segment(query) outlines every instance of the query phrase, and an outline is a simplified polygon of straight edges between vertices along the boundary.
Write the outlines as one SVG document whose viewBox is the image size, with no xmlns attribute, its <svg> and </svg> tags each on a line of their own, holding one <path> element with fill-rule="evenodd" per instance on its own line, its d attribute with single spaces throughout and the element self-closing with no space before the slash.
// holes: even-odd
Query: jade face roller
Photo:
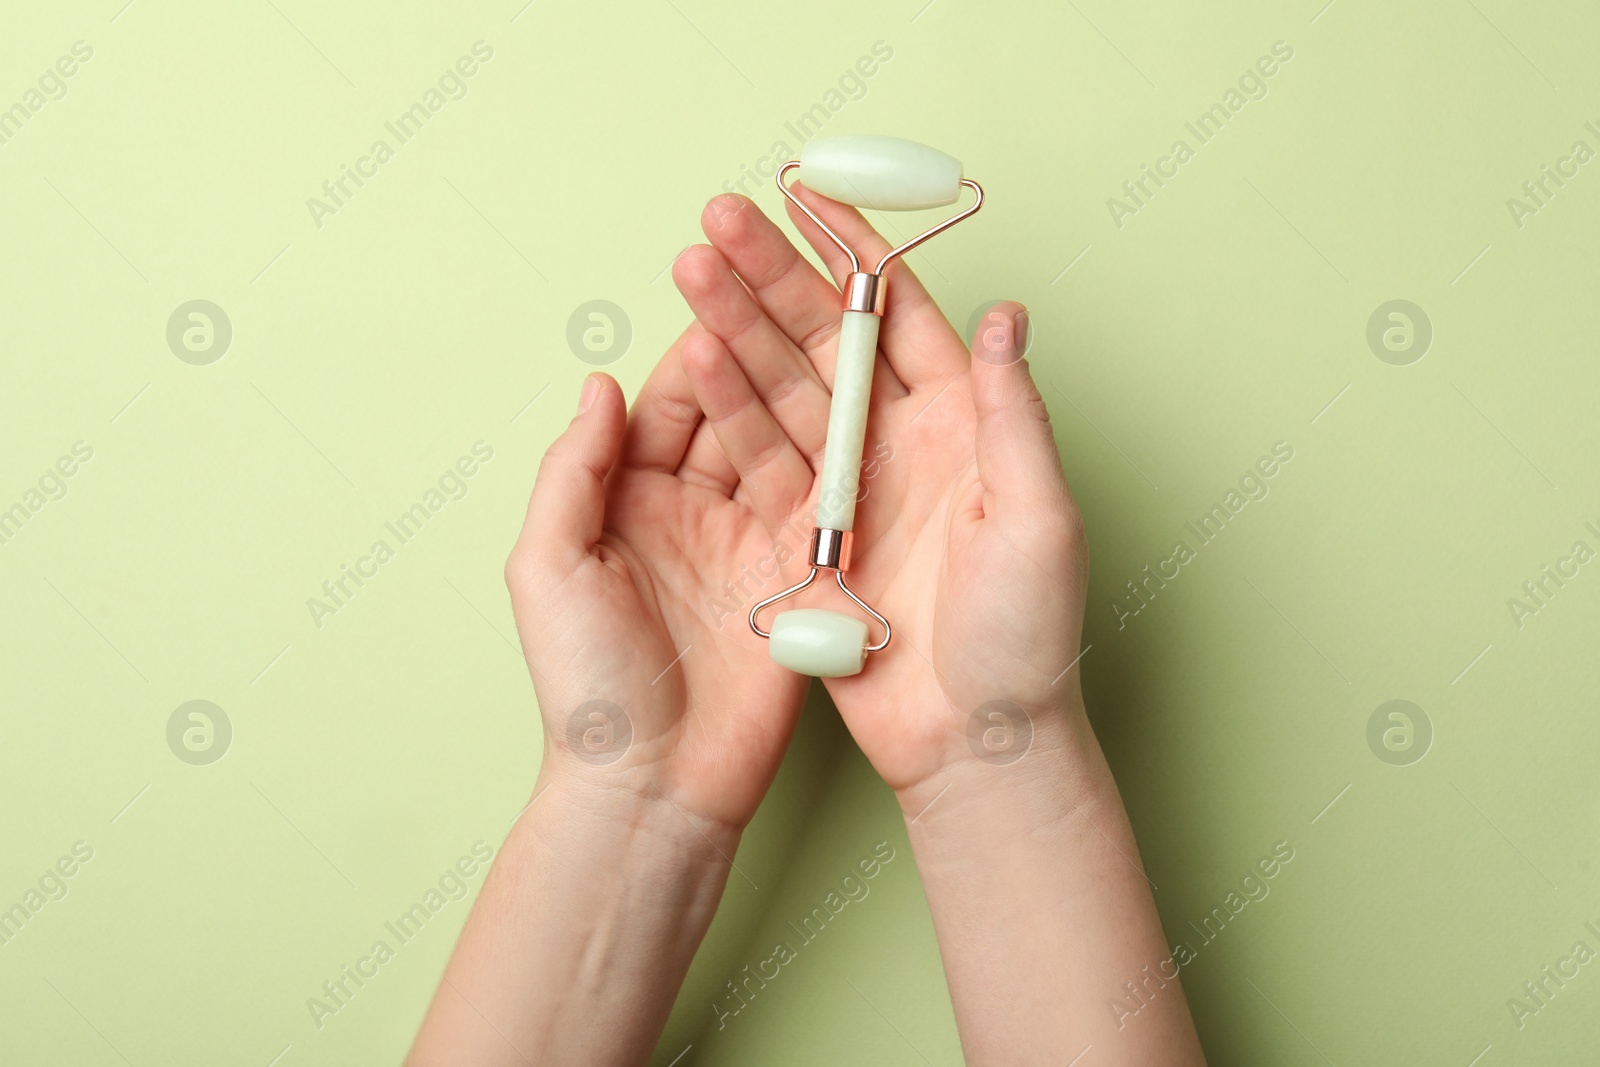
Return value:
<svg viewBox="0 0 1600 1067">
<path fill-rule="evenodd" d="M 918 143 L 886 136 L 852 135 L 812 140 L 803 147 L 800 160 L 785 163 L 775 176 L 779 189 L 846 254 L 852 266 L 843 286 L 843 311 L 816 521 L 810 544 L 810 572 L 804 580 L 753 606 L 748 621 L 755 634 L 768 639 L 771 659 L 792 670 L 818 678 L 859 674 L 868 654 L 888 646 L 893 631 L 888 621 L 859 597 L 846 583 L 871 386 L 886 290 L 883 272 L 893 260 L 980 210 L 985 196 L 980 185 L 963 177 L 961 161 Z M 965 185 L 977 198 L 970 207 L 886 253 L 871 272 L 864 271 L 858 255 L 793 193 L 784 176 L 796 168 L 806 188 L 841 203 L 881 210 L 915 210 L 954 204 Z M 881 640 L 870 644 L 867 622 L 855 617 L 821 609 L 795 609 L 776 614 L 769 633 L 756 622 L 760 611 L 809 587 L 823 570 L 833 571 L 841 591 L 884 629 Z"/>
</svg>

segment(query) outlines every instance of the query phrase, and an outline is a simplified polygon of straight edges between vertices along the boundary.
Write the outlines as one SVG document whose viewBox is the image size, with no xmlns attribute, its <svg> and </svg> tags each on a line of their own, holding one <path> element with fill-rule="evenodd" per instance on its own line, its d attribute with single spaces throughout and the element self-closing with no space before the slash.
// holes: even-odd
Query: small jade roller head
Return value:
<svg viewBox="0 0 1600 1067">
<path fill-rule="evenodd" d="M 775 616 L 771 631 L 769 653 L 774 661 L 798 673 L 818 677 L 835 677 L 856 675 L 864 668 L 868 644 L 868 626 L 863 620 L 831 610 L 803 608 L 782 612 Z"/>
<path fill-rule="evenodd" d="M 980 185 L 963 177 L 961 162 L 919 143 L 887 136 L 849 135 L 807 141 L 798 160 L 783 164 L 777 175 L 778 188 L 848 256 L 851 267 L 843 290 L 843 311 L 820 485 L 821 496 L 811 545 L 810 574 L 799 583 L 753 606 L 748 620 L 753 632 L 769 640 L 769 653 L 776 662 L 799 673 L 821 678 L 860 674 L 869 653 L 884 650 L 893 635 L 889 622 L 851 589 L 846 580 L 879 326 L 885 305 L 884 269 L 896 258 L 977 211 L 985 198 Z M 886 253 L 871 272 L 864 270 L 859 256 L 791 190 L 784 177 L 794 169 L 808 190 L 840 203 L 880 210 L 916 210 L 954 204 L 966 187 L 976 194 L 974 204 Z M 856 616 L 815 608 L 794 609 L 776 615 L 770 632 L 762 629 L 756 618 L 763 609 L 807 589 L 823 570 L 831 570 L 842 593 L 883 628 L 882 640 L 871 644 L 868 624 Z"/>
</svg>

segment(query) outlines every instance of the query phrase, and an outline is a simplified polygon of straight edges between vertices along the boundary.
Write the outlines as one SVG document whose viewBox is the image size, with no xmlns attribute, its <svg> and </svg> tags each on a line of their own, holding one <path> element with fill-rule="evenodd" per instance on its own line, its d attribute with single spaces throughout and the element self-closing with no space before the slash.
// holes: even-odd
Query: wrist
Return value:
<svg viewBox="0 0 1600 1067">
<path fill-rule="evenodd" d="M 725 840 L 736 841 L 756 811 L 776 771 L 782 750 L 759 739 L 742 751 L 717 752 L 721 743 L 695 729 L 696 709 L 664 684 L 661 692 L 638 700 L 628 711 L 606 700 L 592 700 L 579 706 L 564 722 L 558 714 L 545 716 L 543 750 L 537 790 L 551 784 L 595 804 L 598 809 L 629 818 L 663 808 L 679 817 L 665 824 L 697 827 L 720 845 Z M 647 826 L 660 827 L 662 823 L 646 821 Z"/>
<path fill-rule="evenodd" d="M 529 1063 L 645 1063 L 725 888 L 738 835 L 715 825 L 696 825 L 663 796 L 622 789 L 547 765 L 528 801 L 519 811 L 479 895 L 431 1015 L 435 1034 L 417 1063 L 502 1063 L 508 1046 Z M 576 1025 L 574 1020 L 604 1020 L 604 1026 Z"/>
<path fill-rule="evenodd" d="M 657 783 L 638 781 L 627 775 L 605 776 L 581 773 L 545 761 L 531 798 L 518 819 L 519 825 L 536 812 L 539 817 L 530 821 L 547 832 L 576 838 L 577 846 L 591 851 L 624 853 L 640 862 L 672 868 L 684 874 L 699 871 L 714 871 L 725 877 L 740 841 L 742 828 L 695 814 L 673 800 Z"/>
<path fill-rule="evenodd" d="M 1085 805 L 1097 805 L 1108 791 L 1114 798 L 1115 788 L 1077 690 L 1074 686 L 1059 705 L 1027 708 L 1009 701 L 993 701 L 974 712 L 952 754 L 937 769 L 895 792 L 903 814 L 913 832 L 925 824 L 951 829 L 969 821 L 977 831 L 999 819 L 1007 826 L 1022 828 L 1057 821 Z"/>
</svg>

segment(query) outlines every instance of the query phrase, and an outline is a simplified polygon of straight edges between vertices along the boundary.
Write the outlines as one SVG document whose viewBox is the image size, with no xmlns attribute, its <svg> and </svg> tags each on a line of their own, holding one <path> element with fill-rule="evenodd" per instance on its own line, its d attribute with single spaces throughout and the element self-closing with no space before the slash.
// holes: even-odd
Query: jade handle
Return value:
<svg viewBox="0 0 1600 1067">
<path fill-rule="evenodd" d="M 845 311 L 843 315 L 826 440 L 816 524 L 819 528 L 849 531 L 853 529 L 880 320 L 879 316 L 869 312 Z"/>
</svg>

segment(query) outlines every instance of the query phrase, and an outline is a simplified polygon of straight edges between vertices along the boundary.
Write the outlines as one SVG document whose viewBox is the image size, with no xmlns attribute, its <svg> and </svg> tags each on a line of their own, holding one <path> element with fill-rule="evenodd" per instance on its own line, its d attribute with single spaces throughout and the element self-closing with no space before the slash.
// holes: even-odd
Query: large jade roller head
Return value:
<svg viewBox="0 0 1600 1067">
<path fill-rule="evenodd" d="M 810 141 L 801 149 L 799 180 L 808 188 L 839 203 L 882 210 L 909 210 L 938 207 L 955 203 L 961 194 L 962 162 L 929 147 L 903 139 L 870 135 L 847 135 Z"/>
<path fill-rule="evenodd" d="M 847 255 L 851 266 L 843 287 L 843 311 L 816 521 L 810 548 L 810 574 L 799 583 L 753 606 L 748 620 L 753 631 L 768 640 L 773 660 L 799 673 L 820 677 L 850 676 L 862 671 L 868 653 L 884 650 L 893 634 L 889 622 L 858 596 L 846 582 L 877 339 L 885 302 L 884 270 L 895 259 L 979 210 L 985 194 L 977 183 L 963 177 L 961 162 L 927 146 L 891 136 L 853 135 L 814 140 L 804 145 L 800 159 L 782 165 L 776 179 L 780 190 Z M 814 192 L 841 203 L 881 210 L 913 210 L 955 204 L 965 186 L 976 195 L 973 205 L 886 253 L 871 271 L 864 270 L 858 254 L 793 193 L 784 176 L 798 168 L 800 182 Z M 778 613 L 769 632 L 756 622 L 760 611 L 809 587 L 823 570 L 832 570 L 842 593 L 883 628 L 882 639 L 871 644 L 868 624 L 857 617 L 812 607 Z"/>
</svg>

